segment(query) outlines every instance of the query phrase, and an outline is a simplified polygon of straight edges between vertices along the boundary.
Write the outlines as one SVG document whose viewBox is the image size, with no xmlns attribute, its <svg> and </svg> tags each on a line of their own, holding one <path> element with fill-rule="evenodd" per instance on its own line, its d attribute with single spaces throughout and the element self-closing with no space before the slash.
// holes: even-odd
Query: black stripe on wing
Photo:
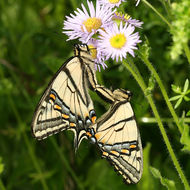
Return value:
<svg viewBox="0 0 190 190">
<path fill-rule="evenodd" d="M 109 115 L 108 113 L 104 118 L 100 118 L 97 122 L 97 131 L 98 129 L 101 125 L 102 125 L 108 120 L 112 117 L 113 117 L 113 116 L 120 106 L 128 102 L 128 100 L 119 102 L 116 104 L 112 106 L 111 107 L 109 111 Z"/>
</svg>

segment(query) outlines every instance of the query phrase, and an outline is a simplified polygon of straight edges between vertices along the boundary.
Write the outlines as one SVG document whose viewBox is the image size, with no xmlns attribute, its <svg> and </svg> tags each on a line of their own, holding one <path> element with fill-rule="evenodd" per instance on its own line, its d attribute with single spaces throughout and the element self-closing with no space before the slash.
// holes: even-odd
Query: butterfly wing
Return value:
<svg viewBox="0 0 190 190">
<path fill-rule="evenodd" d="M 125 182 L 129 184 L 132 183 L 137 183 L 140 179 L 142 174 L 143 166 L 142 148 L 140 136 L 138 128 L 135 120 L 134 113 L 130 104 L 127 100 L 122 102 L 118 102 L 112 105 L 111 109 L 96 122 L 89 131 L 91 130 L 91 132 L 87 134 L 93 142 L 96 142 L 102 152 L 102 156 L 106 158 L 115 168 L 115 170 L 119 172 L 123 177 Z"/>
<path fill-rule="evenodd" d="M 79 137 L 83 136 L 85 126 L 89 126 L 94 120 L 95 114 L 93 104 L 88 94 L 86 74 L 85 71 L 85 67 L 80 58 L 76 56 L 71 58 L 61 67 L 52 80 L 45 91 L 37 107 L 33 117 L 32 124 L 32 130 L 33 136 L 40 140 L 45 138 L 50 135 L 54 134 L 60 131 L 67 129 L 73 130 L 77 139 L 77 145 L 79 142 Z"/>
</svg>

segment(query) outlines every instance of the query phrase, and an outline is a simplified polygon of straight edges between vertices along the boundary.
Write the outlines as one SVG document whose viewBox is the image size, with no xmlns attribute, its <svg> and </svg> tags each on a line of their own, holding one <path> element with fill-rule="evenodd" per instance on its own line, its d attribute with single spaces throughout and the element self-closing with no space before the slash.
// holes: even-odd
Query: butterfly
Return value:
<svg viewBox="0 0 190 190">
<path fill-rule="evenodd" d="M 88 93 L 89 86 L 95 86 L 96 81 L 95 74 L 95 64 L 91 56 L 90 50 L 87 45 L 83 44 L 81 45 L 75 45 L 74 50 L 75 55 L 67 60 L 56 73 L 43 94 L 41 98 L 33 116 L 31 127 L 33 136 L 39 140 L 44 139 L 51 135 L 59 132 L 65 130 L 72 130 L 75 135 L 75 149 L 79 146 L 84 134 L 86 133 L 85 129 L 93 123 L 95 123 L 96 117 L 94 108 L 93 103 Z"/>
<path fill-rule="evenodd" d="M 131 93 L 122 89 L 113 91 L 106 88 L 98 84 L 97 81 L 95 72 L 95 63 L 91 55 L 91 51 L 85 43 L 81 45 L 75 45 L 74 52 L 75 55 L 67 60 L 56 73 L 43 94 L 37 106 L 33 117 L 31 126 L 33 135 L 36 139 L 40 140 L 64 130 L 72 130 L 74 133 L 74 146 L 76 150 L 78 148 L 83 138 L 90 138 L 90 140 L 98 145 L 104 157 L 106 157 L 115 168 L 123 177 L 126 183 L 136 183 L 139 181 L 142 174 L 142 148 L 139 131 L 134 116 L 134 114 L 129 101 L 131 96 Z M 103 99 L 111 104 L 111 108 L 101 117 L 96 122 L 96 115 L 92 101 L 88 93 L 89 88 L 94 91 Z"/>
<path fill-rule="evenodd" d="M 102 116 L 98 119 L 96 123 L 90 126 L 87 131 L 87 135 L 90 140 L 98 146 L 102 153 L 102 157 L 106 158 L 119 174 L 121 174 L 127 184 L 133 184 L 137 183 L 140 179 L 142 175 L 143 167 L 143 160 L 142 147 L 139 130 L 136 122 L 133 110 L 129 101 L 131 93 L 122 89 L 118 89 L 114 91 L 113 90 L 114 100 L 109 110 Z"/>
</svg>

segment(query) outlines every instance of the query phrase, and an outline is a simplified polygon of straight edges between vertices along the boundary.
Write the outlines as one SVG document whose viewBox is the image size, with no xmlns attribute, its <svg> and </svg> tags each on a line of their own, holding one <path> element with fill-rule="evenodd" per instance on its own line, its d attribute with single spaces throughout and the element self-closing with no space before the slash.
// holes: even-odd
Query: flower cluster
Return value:
<svg viewBox="0 0 190 190">
<path fill-rule="evenodd" d="M 69 15 L 71 16 L 66 16 L 66 20 L 64 22 L 63 32 L 68 36 L 68 40 L 78 39 L 83 43 L 87 43 L 90 48 L 93 49 L 93 58 L 97 64 L 95 68 L 100 70 L 100 64 L 104 69 L 107 67 L 104 61 L 110 58 L 117 61 L 121 60 L 126 57 L 128 53 L 134 56 L 134 50 L 137 49 L 137 44 L 141 42 L 138 32 L 135 32 L 135 27 L 140 28 L 143 23 L 136 19 L 132 19 L 129 15 L 116 12 L 116 7 L 118 7 L 121 3 L 127 0 L 97 0 L 95 7 L 92 1 L 87 0 L 88 9 L 87 10 L 83 4 L 81 4 L 82 9 L 77 9 L 74 13 Z M 137 0 L 137 4 L 140 2 Z"/>
</svg>

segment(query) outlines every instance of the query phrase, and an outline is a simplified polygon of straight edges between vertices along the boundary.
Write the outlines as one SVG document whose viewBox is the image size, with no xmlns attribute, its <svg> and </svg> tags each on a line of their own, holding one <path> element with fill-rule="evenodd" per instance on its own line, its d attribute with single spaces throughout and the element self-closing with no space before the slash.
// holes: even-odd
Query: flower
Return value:
<svg viewBox="0 0 190 190">
<path fill-rule="evenodd" d="M 101 6 L 99 2 L 96 3 L 96 9 L 94 6 L 92 2 L 87 1 L 88 7 L 90 14 L 89 14 L 87 10 L 84 6 L 85 5 L 81 4 L 82 8 L 82 10 L 78 8 L 77 11 L 73 12 L 76 14 L 70 14 L 70 17 L 66 16 L 67 21 L 64 21 L 63 33 L 64 33 L 69 36 L 69 40 L 75 39 L 77 38 L 84 43 L 87 43 L 90 38 L 96 33 L 106 27 L 113 23 L 112 18 L 114 11 L 109 7 Z"/>
<path fill-rule="evenodd" d="M 96 71 L 98 68 L 99 72 L 101 70 L 100 68 L 100 64 L 104 70 L 107 66 L 104 62 L 105 59 L 103 55 L 102 56 L 102 52 L 97 49 L 98 47 L 98 40 L 93 39 L 91 38 L 88 42 L 87 44 L 89 48 L 93 59 L 94 59 L 95 63 L 95 67 Z"/>
<path fill-rule="evenodd" d="M 101 5 L 103 5 L 111 7 L 111 8 L 115 7 L 119 7 L 119 6 L 121 3 L 127 1 L 125 0 L 98 0 Z"/>
<path fill-rule="evenodd" d="M 126 23 L 123 27 L 123 23 L 121 22 L 119 26 L 116 24 L 114 24 L 106 29 L 105 31 L 101 31 L 100 35 L 99 44 L 99 48 L 102 53 L 102 54 L 106 56 L 106 60 L 110 58 L 110 56 L 113 60 L 116 59 L 117 63 L 120 57 L 121 62 L 123 58 L 126 58 L 127 53 L 131 54 L 134 58 L 134 49 L 137 49 L 136 44 L 142 41 L 138 39 L 141 37 L 139 36 L 138 32 L 134 33 L 135 27 Z"/>
<path fill-rule="evenodd" d="M 133 19 L 127 14 L 123 15 L 125 14 L 122 14 L 122 12 L 115 12 L 113 18 L 112 16 L 112 20 L 116 22 L 116 23 L 120 23 L 122 20 L 123 24 L 127 23 L 139 28 L 141 28 L 141 25 L 144 23 L 139 21 L 140 20 Z"/>
</svg>

